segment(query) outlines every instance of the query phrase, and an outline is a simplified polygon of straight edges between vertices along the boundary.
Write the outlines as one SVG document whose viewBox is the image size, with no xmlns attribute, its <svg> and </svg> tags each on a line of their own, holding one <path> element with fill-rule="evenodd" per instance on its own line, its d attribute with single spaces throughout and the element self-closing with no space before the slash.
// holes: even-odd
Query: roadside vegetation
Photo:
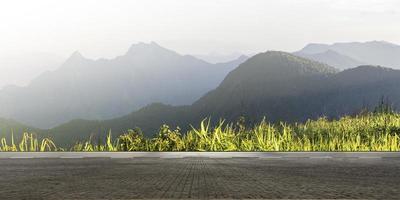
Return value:
<svg viewBox="0 0 400 200">
<path fill-rule="evenodd" d="M 48 138 L 38 139 L 37 135 L 32 133 L 24 133 L 22 136 L 21 140 L 19 142 L 15 142 L 13 134 L 11 136 L 10 143 L 8 143 L 6 138 L 1 138 L 0 140 L 1 144 L 0 148 L 0 152 L 34 152 L 38 151 L 42 152 L 47 151 L 58 151 L 63 149 L 61 149 L 56 147 L 56 146 L 52 140 Z"/>
<path fill-rule="evenodd" d="M 25 133 L 20 141 L 15 142 L 13 137 L 7 141 L 6 137 L 1 139 L 0 151 L 75 151 L 79 152 L 104 151 L 400 151 L 400 114 L 382 110 L 376 112 L 357 115 L 352 117 L 348 116 L 335 120 L 330 120 L 322 118 L 301 123 L 290 124 L 284 123 L 273 124 L 264 119 L 259 123 L 251 127 L 245 127 L 243 119 L 234 124 L 221 121 L 215 127 L 210 126 L 209 120 L 203 120 L 198 128 L 193 128 L 182 135 L 180 128 L 172 129 L 166 125 L 162 126 L 157 134 L 152 138 L 145 138 L 140 130 L 135 129 L 113 138 L 110 132 L 104 142 L 96 142 L 89 138 L 87 141 L 78 142 L 69 148 L 60 148 L 49 138 L 38 139 L 35 134 Z"/>
</svg>

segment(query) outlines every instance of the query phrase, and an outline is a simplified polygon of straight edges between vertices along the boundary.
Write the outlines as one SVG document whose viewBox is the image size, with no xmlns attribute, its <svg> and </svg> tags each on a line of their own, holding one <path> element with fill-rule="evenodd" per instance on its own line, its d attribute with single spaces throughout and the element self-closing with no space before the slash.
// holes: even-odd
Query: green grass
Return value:
<svg viewBox="0 0 400 200">
<path fill-rule="evenodd" d="M 243 123 L 227 124 L 222 121 L 212 128 L 208 120 L 201 121 L 199 129 L 193 128 L 182 135 L 180 128 L 172 129 L 166 125 L 162 126 L 157 134 L 152 138 L 145 138 L 139 130 L 129 130 L 125 133 L 115 138 L 109 133 L 104 143 L 95 143 L 90 139 L 82 142 L 78 142 L 68 150 L 73 151 L 83 151 L 87 152 L 94 151 L 400 151 L 400 115 L 396 113 L 371 113 L 352 117 L 347 116 L 339 119 L 330 121 L 325 118 L 321 118 L 317 120 L 310 120 L 304 123 L 289 124 L 285 123 L 273 124 L 263 120 L 252 127 L 245 127 Z M 35 135 L 25 133 L 19 143 L 15 144 L 13 140 L 8 144 L 5 138 L 1 139 L 0 151 L 59 151 L 64 149 L 58 148 L 49 138 L 44 138 L 39 142 Z"/>
<path fill-rule="evenodd" d="M 3 151 L 22 152 L 34 152 L 38 151 L 42 152 L 47 151 L 59 151 L 64 149 L 58 148 L 57 148 L 53 141 L 48 138 L 41 139 L 40 142 L 36 135 L 31 133 L 24 133 L 22 136 L 21 140 L 17 143 L 15 143 L 13 133 L 11 137 L 11 141 L 8 145 L 6 138 L 1 138 L 0 143 L 1 141 L 0 152 L 5 152 Z"/>
</svg>

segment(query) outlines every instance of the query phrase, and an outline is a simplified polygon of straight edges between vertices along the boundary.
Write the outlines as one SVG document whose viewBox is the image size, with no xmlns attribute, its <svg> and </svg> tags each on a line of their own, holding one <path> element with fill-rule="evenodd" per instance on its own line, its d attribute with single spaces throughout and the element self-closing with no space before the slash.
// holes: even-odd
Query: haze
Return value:
<svg viewBox="0 0 400 200">
<path fill-rule="evenodd" d="M 87 58 L 111 58 L 125 53 L 132 43 L 153 41 L 183 54 L 235 54 L 239 53 L 250 54 L 271 49 L 293 52 L 312 42 L 325 43 L 355 41 L 384 40 L 400 44 L 400 1 L 392 0 L 305 0 L 301 1 L 291 0 L 268 1 L 262 0 L 225 0 L 211 0 L 193 1 L 185 0 L 133 1 L 89 0 L 85 1 L 73 0 L 58 1 L 48 0 L 26 1 L 10 0 L 0 2 L 0 88 L 8 84 L 24 85 L 43 71 L 55 68 L 74 51 L 78 50 Z M 31 55 L 32 59 L 27 59 L 27 55 Z"/>
</svg>

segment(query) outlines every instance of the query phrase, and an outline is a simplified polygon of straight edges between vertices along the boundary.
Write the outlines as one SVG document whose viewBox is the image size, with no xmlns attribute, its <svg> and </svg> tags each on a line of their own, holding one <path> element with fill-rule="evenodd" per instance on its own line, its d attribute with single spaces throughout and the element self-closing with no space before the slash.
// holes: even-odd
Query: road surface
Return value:
<svg viewBox="0 0 400 200">
<path fill-rule="evenodd" d="M 227 156 L 211 154 L 211 156 L 188 155 L 179 157 L 174 154 L 159 156 L 136 156 L 125 158 L 128 156 L 111 156 L 107 158 L 95 156 L 82 156 L 63 154 L 64 158 L 46 157 L 36 153 L 34 158 L 22 158 L 33 154 L 6 155 L 2 153 L 0 161 L 0 199 L 310 199 L 400 199 L 400 158 L 395 154 L 306 154 L 269 154 L 265 157 L 260 154 L 240 154 Z"/>
</svg>

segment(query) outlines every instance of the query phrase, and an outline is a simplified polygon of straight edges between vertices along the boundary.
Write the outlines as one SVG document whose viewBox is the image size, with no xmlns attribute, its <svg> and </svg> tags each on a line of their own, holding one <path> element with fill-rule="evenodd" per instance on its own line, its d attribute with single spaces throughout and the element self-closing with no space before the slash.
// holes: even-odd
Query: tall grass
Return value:
<svg viewBox="0 0 400 200">
<path fill-rule="evenodd" d="M 214 127 L 210 127 L 210 123 L 207 119 L 202 121 L 199 128 L 193 128 L 184 134 L 181 134 L 180 128 L 172 129 L 166 125 L 161 126 L 159 133 L 150 139 L 144 138 L 140 131 L 135 130 L 131 130 L 112 141 L 111 136 L 111 132 L 108 136 L 105 144 L 94 144 L 89 141 L 83 143 L 79 143 L 72 148 L 73 151 L 184 151 L 400 151 L 400 115 L 393 113 L 369 113 L 371 114 L 361 115 L 354 117 L 344 117 L 338 120 L 329 121 L 325 118 L 321 118 L 317 120 L 310 120 L 305 123 L 288 124 L 286 123 L 273 124 L 266 121 L 265 119 L 253 127 L 247 128 L 242 125 L 226 124 L 223 120 Z"/>
<path fill-rule="evenodd" d="M 15 143 L 13 133 L 11 136 L 11 140 L 10 144 L 8 144 L 6 138 L 1 138 L 1 142 L 0 151 L 22 152 L 34 152 L 41 151 L 39 152 L 50 151 L 57 151 L 62 150 L 61 148 L 57 148 L 54 142 L 48 138 L 46 138 L 39 140 L 37 136 L 34 134 L 30 133 L 23 133 L 21 140 L 17 143 Z"/>
<path fill-rule="evenodd" d="M 343 117 L 338 120 L 329 120 L 322 118 L 301 123 L 290 124 L 284 123 L 273 124 L 263 120 L 254 126 L 246 128 L 242 123 L 236 124 L 221 121 L 215 126 L 211 128 L 209 120 L 203 120 L 198 128 L 193 128 L 182 135 L 180 128 L 172 129 L 166 125 L 162 126 L 157 134 L 152 138 L 145 138 L 140 130 L 131 130 L 113 139 L 110 131 L 104 143 L 95 143 L 90 138 L 86 141 L 78 142 L 69 149 L 73 151 L 83 151 L 87 152 L 94 151 L 400 151 L 400 115 L 395 113 L 385 113 L 377 112 L 351 117 Z M 5 139 L 1 139 L 0 151 L 54 151 L 59 150 L 51 140 L 43 139 L 40 144 L 34 136 L 26 133 L 19 144 L 14 144 L 13 139 L 9 146 Z"/>
</svg>

